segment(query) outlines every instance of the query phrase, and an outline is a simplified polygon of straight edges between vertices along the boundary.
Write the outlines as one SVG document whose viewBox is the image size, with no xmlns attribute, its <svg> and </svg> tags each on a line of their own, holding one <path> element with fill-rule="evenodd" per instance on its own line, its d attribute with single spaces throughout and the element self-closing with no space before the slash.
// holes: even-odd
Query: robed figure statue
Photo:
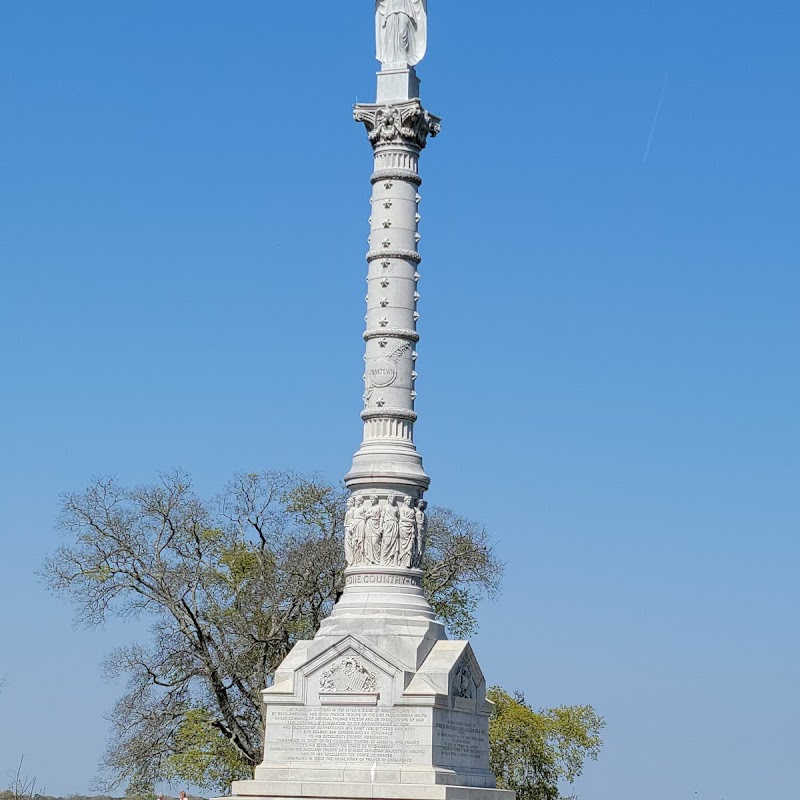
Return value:
<svg viewBox="0 0 800 800">
<path fill-rule="evenodd" d="M 376 0 L 376 57 L 383 65 L 402 66 L 413 66 L 420 62 L 425 55 L 427 44 L 427 0 Z"/>
</svg>

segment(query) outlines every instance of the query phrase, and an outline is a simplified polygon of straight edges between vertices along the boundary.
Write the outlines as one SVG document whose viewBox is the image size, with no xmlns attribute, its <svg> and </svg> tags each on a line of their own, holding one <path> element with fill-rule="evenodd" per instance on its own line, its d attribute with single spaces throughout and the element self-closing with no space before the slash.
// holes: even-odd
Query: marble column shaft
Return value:
<svg viewBox="0 0 800 800">
<path fill-rule="evenodd" d="M 414 443 L 415 392 L 418 335 L 417 331 L 419 291 L 420 194 L 419 157 L 428 137 L 438 134 L 440 121 L 423 109 L 418 99 L 408 99 L 392 103 L 355 106 L 355 119 L 365 123 L 374 152 L 368 261 L 364 405 L 364 437 L 345 482 L 354 493 L 380 496 L 382 503 L 391 493 L 420 499 L 430 483 Z"/>
</svg>

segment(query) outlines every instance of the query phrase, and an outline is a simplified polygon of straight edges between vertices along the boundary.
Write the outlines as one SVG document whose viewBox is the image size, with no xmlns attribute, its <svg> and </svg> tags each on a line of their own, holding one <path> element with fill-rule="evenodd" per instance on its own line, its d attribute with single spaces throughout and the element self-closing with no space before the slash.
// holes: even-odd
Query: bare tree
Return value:
<svg viewBox="0 0 800 800">
<path fill-rule="evenodd" d="M 38 796 L 35 790 L 36 786 L 36 778 L 28 775 L 23 771 L 24 763 L 24 756 L 21 755 L 17 768 L 9 773 L 11 780 L 9 788 L 6 792 L 2 793 L 4 796 L 4 800 L 34 800 Z"/>
<path fill-rule="evenodd" d="M 111 715 L 112 737 L 103 761 L 105 788 L 128 784 L 128 791 L 145 792 L 165 776 L 220 789 L 236 778 L 249 777 L 261 757 L 263 726 L 261 692 L 296 641 L 313 637 L 343 587 L 343 547 L 344 491 L 315 479 L 282 472 L 237 475 L 216 500 L 206 503 L 197 497 L 186 474 L 164 475 L 156 485 L 127 489 L 112 479 L 97 479 L 84 491 L 64 496 L 59 523 L 69 539 L 43 567 L 43 575 L 52 590 L 69 595 L 83 624 L 99 625 L 111 615 L 130 617 L 145 615 L 152 621 L 150 641 L 112 652 L 104 666 L 110 679 L 128 684 Z M 496 592 L 502 570 L 484 530 L 448 511 L 431 512 L 430 547 L 426 559 L 426 585 L 431 602 L 454 631 L 462 635 L 475 628 L 474 607 L 480 594 Z"/>
</svg>

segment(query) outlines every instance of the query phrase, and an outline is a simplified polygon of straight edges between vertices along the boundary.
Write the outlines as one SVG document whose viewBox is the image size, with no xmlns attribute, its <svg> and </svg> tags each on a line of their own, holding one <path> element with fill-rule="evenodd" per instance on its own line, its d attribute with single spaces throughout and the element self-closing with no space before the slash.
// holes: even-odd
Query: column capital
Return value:
<svg viewBox="0 0 800 800">
<path fill-rule="evenodd" d="M 365 124 L 372 147 L 406 145 L 421 151 L 426 145 L 428 136 L 435 137 L 441 130 L 441 119 L 424 109 L 419 100 L 415 99 L 406 102 L 383 104 L 357 104 L 354 108 L 354 119 Z"/>
</svg>

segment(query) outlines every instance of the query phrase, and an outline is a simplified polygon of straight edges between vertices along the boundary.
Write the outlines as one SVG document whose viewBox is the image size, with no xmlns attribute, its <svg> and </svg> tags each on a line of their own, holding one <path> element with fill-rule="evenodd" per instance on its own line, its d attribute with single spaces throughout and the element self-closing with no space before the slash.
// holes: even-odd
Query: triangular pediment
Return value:
<svg viewBox="0 0 800 800">
<path fill-rule="evenodd" d="M 402 693 L 405 683 L 405 672 L 402 664 L 393 656 L 356 635 L 348 635 L 303 662 L 295 663 L 292 678 L 265 691 L 264 695 L 266 702 L 279 702 L 311 704 L 326 704 L 334 701 L 337 697 L 348 698 L 354 702 L 377 703 L 380 698 L 383 705 Z"/>
<path fill-rule="evenodd" d="M 358 636 L 351 634 L 338 641 L 313 657 L 298 670 L 307 676 L 317 672 L 335 661 L 344 657 L 349 656 L 366 661 L 386 674 L 392 676 L 398 671 L 403 671 L 403 665 L 387 652 Z"/>
<path fill-rule="evenodd" d="M 486 681 L 470 644 L 467 641 L 459 661 L 454 666 L 454 670 L 458 670 L 461 665 L 465 665 L 469 670 L 476 686 L 479 686 Z"/>
<path fill-rule="evenodd" d="M 448 700 L 454 706 L 470 708 L 476 704 L 482 704 L 485 698 L 485 679 L 469 642 L 439 641 L 435 645 L 405 692 L 407 698 L 429 696 L 436 704 Z"/>
</svg>

